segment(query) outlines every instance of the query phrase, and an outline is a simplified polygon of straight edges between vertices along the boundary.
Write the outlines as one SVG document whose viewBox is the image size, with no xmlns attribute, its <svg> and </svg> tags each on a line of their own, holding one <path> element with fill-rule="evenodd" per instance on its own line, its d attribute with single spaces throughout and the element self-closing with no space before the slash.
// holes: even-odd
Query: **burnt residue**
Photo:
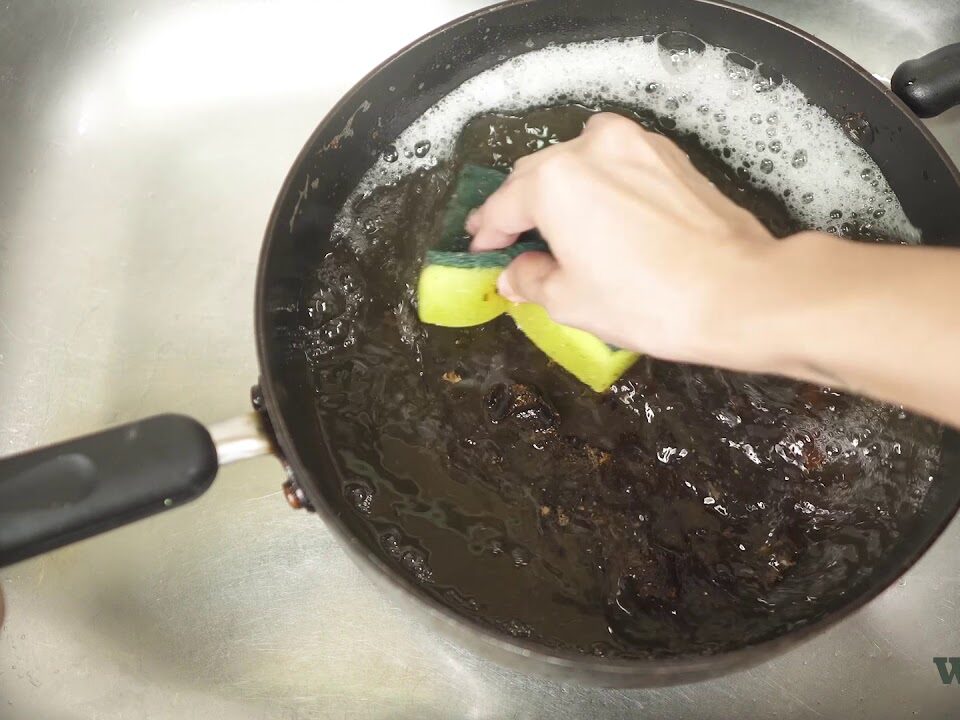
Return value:
<svg viewBox="0 0 960 720">
<path fill-rule="evenodd" d="M 511 421 L 514 426 L 513 431 L 519 435 L 528 433 L 548 435 L 556 433 L 560 420 L 559 415 L 537 388 L 521 383 L 509 384 L 497 383 L 485 395 L 485 403 L 488 419 L 495 424 Z"/>
<path fill-rule="evenodd" d="M 303 298 L 303 327 L 294 350 L 308 354 L 315 371 L 316 402 L 340 465 L 342 491 L 385 559 L 453 609 L 511 635 L 602 656 L 670 656 L 716 652 L 764 639 L 818 619 L 878 565 L 913 519 L 938 464 L 940 427 L 899 410 L 802 383 L 643 359 L 608 393 L 595 394 L 543 357 L 504 316 L 482 327 L 457 330 L 421 326 L 416 320 L 413 287 L 457 166 L 465 160 L 507 168 L 521 155 L 576 135 L 590 111 L 579 107 L 533 111 L 522 118 L 483 116 L 467 128 L 456 160 L 376 191 L 355 209 L 356 224 L 318 268 Z M 782 236 L 799 228 L 776 196 L 753 189 L 745 176 L 687 136 L 677 138 L 697 165 L 719 187 Z M 655 117 L 631 114 L 650 128 L 658 128 Z M 852 216 L 837 218 L 851 232 L 858 230 Z"/>
</svg>

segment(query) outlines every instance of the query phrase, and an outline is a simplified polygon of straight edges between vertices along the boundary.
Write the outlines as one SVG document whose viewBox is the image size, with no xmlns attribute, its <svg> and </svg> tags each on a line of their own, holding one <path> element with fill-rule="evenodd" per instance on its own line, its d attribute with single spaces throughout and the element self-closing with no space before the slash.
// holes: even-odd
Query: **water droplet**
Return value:
<svg viewBox="0 0 960 720">
<path fill-rule="evenodd" d="M 679 101 L 675 98 L 668 98 L 664 104 L 664 107 L 669 111 L 676 111 L 679 107 Z"/>
<path fill-rule="evenodd" d="M 774 125 L 778 124 L 779 120 L 779 116 L 776 112 L 772 112 L 767 115 L 766 120 L 768 124 Z"/>
<path fill-rule="evenodd" d="M 426 562 L 425 558 L 421 552 L 417 550 L 407 550 L 400 556 L 401 563 L 406 570 L 412 574 L 420 582 L 432 582 L 432 571 Z"/>
<path fill-rule="evenodd" d="M 725 136 L 729 135 L 730 131 L 729 127 L 726 126 L 726 125 L 723 125 L 719 126 L 718 131 L 721 136 Z"/>
<path fill-rule="evenodd" d="M 774 163 L 768 158 L 764 158 L 759 165 L 760 170 L 765 174 L 769 174 L 773 171 L 774 167 Z"/>
<path fill-rule="evenodd" d="M 393 556 L 397 556 L 400 554 L 400 550 L 399 546 L 400 538 L 399 532 L 395 530 L 388 530 L 380 535 L 380 541 L 382 546 L 386 552 Z"/>
<path fill-rule="evenodd" d="M 769 150 L 776 154 L 781 152 L 782 146 L 781 142 L 777 140 L 769 142 Z"/>
<path fill-rule="evenodd" d="M 866 168 L 861 171 L 860 176 L 863 180 L 868 180 L 872 178 L 875 172 L 870 168 Z"/>
<path fill-rule="evenodd" d="M 835 209 L 830 212 L 830 215 L 829 215 L 831 219 L 838 219 L 842 218 L 843 214 L 841 210 L 837 209 Z"/>
<path fill-rule="evenodd" d="M 808 192 L 801 195 L 801 200 L 803 204 L 809 204 L 813 202 L 814 198 L 814 194 L 812 192 Z"/>
<path fill-rule="evenodd" d="M 732 410 L 725 408 L 716 413 L 716 418 L 729 427 L 734 427 L 740 424 L 742 421 L 740 416 Z"/>
<path fill-rule="evenodd" d="M 708 105 L 704 104 L 703 104 L 697 107 L 698 114 L 699 113 L 705 115 L 709 113 L 710 109 Z"/>
<path fill-rule="evenodd" d="M 753 113 L 750 117 L 750 123 L 757 125 L 762 124 L 763 120 L 760 113 Z"/>
<path fill-rule="evenodd" d="M 431 148 L 431 142 L 428 140 L 424 140 L 417 143 L 414 148 L 414 153 L 417 158 L 422 158 L 426 157 L 429 152 Z"/>
<path fill-rule="evenodd" d="M 862 113 L 857 113 L 848 115 L 841 119 L 841 125 L 847 135 L 855 142 L 864 147 L 868 146 L 873 143 L 875 136 L 875 132 L 872 126 Z"/>
<path fill-rule="evenodd" d="M 715 113 L 713 117 L 718 122 L 724 122 L 727 118 L 725 111 L 720 111 Z"/>
<path fill-rule="evenodd" d="M 526 638 L 531 636 L 533 632 L 533 628 L 518 620 L 512 620 L 507 623 L 506 628 L 510 634 L 516 637 Z"/>
<path fill-rule="evenodd" d="M 778 88 L 783 84 L 783 75 L 766 64 L 760 64 L 757 69 L 757 80 L 753 86 L 754 91 L 760 93 L 769 92 Z"/>
<path fill-rule="evenodd" d="M 801 168 L 807 164 L 807 154 L 805 150 L 801 149 L 795 152 L 791 161 L 792 167 L 797 168 Z"/>
<path fill-rule="evenodd" d="M 517 546 L 511 552 L 511 557 L 516 567 L 523 567 L 528 565 L 532 559 L 532 555 L 530 551 L 523 547 Z"/>
<path fill-rule="evenodd" d="M 670 72 L 676 74 L 684 73 L 697 65 L 706 47 L 705 43 L 694 35 L 681 31 L 668 31 L 658 36 L 657 42 L 662 64 Z"/>
<path fill-rule="evenodd" d="M 777 134 L 777 128 L 772 126 L 766 128 L 766 135 L 771 138 L 776 136 Z"/>
<path fill-rule="evenodd" d="M 660 84 L 656 82 L 649 82 L 645 87 L 645 91 L 649 94 L 654 94 L 660 91 Z"/>
<path fill-rule="evenodd" d="M 873 212 L 873 217 L 877 219 L 878 219 L 882 218 L 885 214 L 885 210 L 881 208 L 879 208 Z"/>
<path fill-rule="evenodd" d="M 372 508 L 374 499 L 374 491 L 366 482 L 354 482 L 345 485 L 344 490 L 345 495 L 356 510 L 364 514 L 369 514 Z"/>
<path fill-rule="evenodd" d="M 385 147 L 382 153 L 382 158 L 385 162 L 390 163 L 396 162 L 399 158 L 399 153 L 396 147 L 392 145 Z"/>
<path fill-rule="evenodd" d="M 604 657 L 609 653 L 610 647 L 607 643 L 597 642 L 591 646 L 591 653 L 595 656 L 600 657 Z"/>
<path fill-rule="evenodd" d="M 757 151 L 763 151 L 766 147 L 766 143 L 763 141 L 759 141 L 759 140 L 755 142 L 755 147 Z"/>
<path fill-rule="evenodd" d="M 732 52 L 726 55 L 724 59 L 724 67 L 730 79 L 738 81 L 745 81 L 752 77 L 756 68 L 756 63 L 752 60 L 738 53 Z"/>
</svg>

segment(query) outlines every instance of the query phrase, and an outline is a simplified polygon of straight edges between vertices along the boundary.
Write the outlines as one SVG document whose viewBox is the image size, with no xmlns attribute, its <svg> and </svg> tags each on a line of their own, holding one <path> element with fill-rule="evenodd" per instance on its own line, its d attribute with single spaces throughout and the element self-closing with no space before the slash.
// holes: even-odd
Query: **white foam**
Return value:
<svg viewBox="0 0 960 720">
<path fill-rule="evenodd" d="M 551 46 L 513 57 L 465 82 L 416 119 L 396 140 L 397 158 L 392 163 L 382 158 L 365 174 L 352 199 L 450 156 L 460 132 L 470 119 L 484 112 L 519 112 L 534 107 L 575 101 L 589 106 L 616 104 L 649 110 L 676 123 L 677 130 L 696 133 L 705 146 L 723 150 L 726 162 L 738 169 L 746 161 L 753 182 L 778 194 L 798 220 L 811 229 L 836 226 L 855 212 L 885 233 L 916 243 L 920 234 L 909 221 L 876 164 L 822 108 L 809 104 L 802 92 L 786 78 L 779 87 L 771 87 L 757 71 L 725 63 L 729 50 L 707 45 L 702 53 L 664 50 L 650 38 L 630 38 Z M 430 152 L 421 158 L 414 148 L 429 140 Z"/>
</svg>

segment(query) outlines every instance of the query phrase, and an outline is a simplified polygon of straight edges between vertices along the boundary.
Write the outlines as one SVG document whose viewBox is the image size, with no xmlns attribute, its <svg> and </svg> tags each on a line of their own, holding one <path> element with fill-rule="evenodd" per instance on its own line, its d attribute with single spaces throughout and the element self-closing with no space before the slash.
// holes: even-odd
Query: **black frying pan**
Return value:
<svg viewBox="0 0 960 720">
<path fill-rule="evenodd" d="M 323 120 L 296 161 L 280 193 L 264 241 L 255 293 L 256 332 L 261 379 L 254 391 L 254 414 L 210 428 L 184 416 L 160 416 L 0 461 L 0 567 L 177 506 L 198 497 L 209 487 L 220 465 L 273 450 L 287 469 L 286 496 L 291 505 L 318 511 L 364 568 L 425 608 L 464 643 L 490 657 L 519 668 L 583 682 L 628 686 L 687 682 L 755 664 L 827 627 L 869 601 L 909 568 L 941 532 L 960 506 L 960 437 L 951 431 L 944 435 L 941 466 L 916 523 L 872 574 L 855 583 L 828 616 L 767 641 L 719 654 L 658 660 L 601 658 L 551 649 L 479 624 L 432 596 L 390 561 L 344 500 L 338 463 L 314 405 L 314 382 L 306 359 L 286 342 L 302 323 L 302 293 L 306 276 L 328 251 L 333 220 L 349 194 L 384 145 L 451 89 L 507 56 L 552 42 L 558 43 L 683 30 L 776 67 L 837 120 L 859 113 L 870 120 L 876 139 L 867 147 L 928 244 L 957 245 L 960 222 L 960 177 L 938 144 L 917 118 L 935 115 L 960 101 L 960 44 L 903 64 L 892 79 L 895 95 L 854 63 L 811 36 L 759 13 L 708 0 L 516 0 L 465 16 L 414 43 L 365 77 Z M 309 179 L 313 185 L 305 197 L 300 193 Z"/>
</svg>

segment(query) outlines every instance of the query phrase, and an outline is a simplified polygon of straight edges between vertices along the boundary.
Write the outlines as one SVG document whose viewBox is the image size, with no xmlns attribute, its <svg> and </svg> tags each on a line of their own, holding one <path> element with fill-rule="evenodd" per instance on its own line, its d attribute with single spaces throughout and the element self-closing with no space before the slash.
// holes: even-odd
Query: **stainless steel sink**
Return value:
<svg viewBox="0 0 960 720">
<path fill-rule="evenodd" d="M 248 388 L 256 379 L 252 331 L 252 287 L 261 233 L 285 172 L 316 123 L 342 93 L 377 62 L 422 32 L 485 3 L 466 0 L 419 0 L 415 3 L 334 3 L 303 0 L 22 0 L 0 4 L 0 454 L 160 411 L 181 411 L 211 422 L 246 409 Z M 960 705 L 960 686 L 943 687 L 931 658 L 960 654 L 960 525 L 956 522 L 906 578 L 852 619 L 771 664 L 720 680 L 680 688 L 627 692 L 562 687 L 500 669 L 462 651 L 392 604 L 353 568 L 319 520 L 291 512 L 281 498 L 279 466 L 268 459 L 225 471 L 208 496 L 186 508 L 8 569 L 0 575 L 9 613 L 0 635 L 0 716 L 3 720 L 146 719 L 456 718 L 817 717 L 869 718 L 946 717 Z M 937 0 L 825 3 L 815 0 L 775 0 L 749 3 L 819 35 L 883 77 L 901 61 L 960 38 L 960 7 Z M 960 114 L 954 111 L 931 125 L 948 150 L 960 158 Z"/>
</svg>

